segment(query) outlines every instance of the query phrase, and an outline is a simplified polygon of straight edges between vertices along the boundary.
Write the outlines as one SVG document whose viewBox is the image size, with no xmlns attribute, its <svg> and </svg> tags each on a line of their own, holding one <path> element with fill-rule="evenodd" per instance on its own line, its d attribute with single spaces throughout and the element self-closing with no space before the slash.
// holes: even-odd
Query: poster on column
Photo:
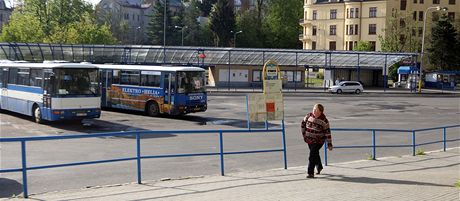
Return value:
<svg viewBox="0 0 460 201">
<path fill-rule="evenodd" d="M 282 94 L 248 94 L 248 106 L 249 120 L 252 122 L 260 122 L 272 120 L 280 120 L 284 119 L 284 103 Z"/>
</svg>

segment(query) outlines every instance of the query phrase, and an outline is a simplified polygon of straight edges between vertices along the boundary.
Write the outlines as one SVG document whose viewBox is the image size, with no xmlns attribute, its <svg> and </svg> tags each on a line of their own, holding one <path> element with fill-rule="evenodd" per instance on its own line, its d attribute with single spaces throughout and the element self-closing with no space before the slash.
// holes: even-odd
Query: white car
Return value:
<svg viewBox="0 0 460 201">
<path fill-rule="evenodd" d="M 339 83 L 337 84 L 339 85 L 335 85 L 329 88 L 329 90 L 331 93 L 335 93 L 339 94 L 345 92 L 354 93 L 359 94 L 364 91 L 363 87 L 360 82 L 356 81 L 343 81 Z"/>
</svg>

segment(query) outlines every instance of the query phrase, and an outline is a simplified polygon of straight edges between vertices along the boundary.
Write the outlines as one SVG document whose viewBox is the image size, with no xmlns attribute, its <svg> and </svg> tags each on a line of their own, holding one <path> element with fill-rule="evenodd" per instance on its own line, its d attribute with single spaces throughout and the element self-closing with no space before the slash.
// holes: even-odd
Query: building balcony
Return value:
<svg viewBox="0 0 460 201">
<path fill-rule="evenodd" d="M 310 35 L 299 34 L 299 40 L 303 41 L 308 40 L 312 40 L 312 36 Z"/>
<path fill-rule="evenodd" d="M 303 19 L 299 19 L 299 24 L 302 25 L 307 25 L 311 23 L 311 21 Z"/>
</svg>

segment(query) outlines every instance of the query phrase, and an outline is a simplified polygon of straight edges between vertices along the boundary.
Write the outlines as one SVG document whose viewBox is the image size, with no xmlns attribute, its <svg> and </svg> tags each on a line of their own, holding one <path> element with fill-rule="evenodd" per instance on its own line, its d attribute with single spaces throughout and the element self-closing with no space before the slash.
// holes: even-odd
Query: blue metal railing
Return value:
<svg viewBox="0 0 460 201">
<path fill-rule="evenodd" d="M 29 170 L 33 170 L 54 168 L 72 166 L 87 165 L 91 164 L 108 163 L 125 161 L 136 160 L 137 172 L 137 183 L 141 184 L 142 179 L 141 168 L 142 159 L 159 158 L 185 157 L 198 156 L 211 156 L 216 155 L 220 156 L 221 175 L 224 176 L 224 155 L 230 155 L 256 153 L 277 152 L 283 152 L 284 168 L 287 169 L 285 130 L 284 121 L 282 121 L 282 127 L 278 129 L 268 129 L 268 128 L 256 130 L 253 129 L 249 130 L 174 130 L 152 131 L 140 131 L 120 132 L 108 133 L 75 135 L 57 136 L 44 136 L 34 137 L 12 138 L 0 138 L 0 142 L 21 142 L 21 153 L 22 167 L 18 168 L 4 169 L 0 169 L 0 173 L 17 172 L 22 172 L 23 184 L 23 194 L 26 199 L 28 196 L 27 174 Z M 112 159 L 91 161 L 56 164 L 28 167 L 27 165 L 26 142 L 35 141 L 57 140 L 70 139 L 92 138 L 101 137 L 112 137 L 115 136 L 136 136 L 136 156 L 134 157 L 118 158 Z M 212 134 L 219 133 L 219 152 L 198 153 L 186 154 L 170 154 L 143 156 L 141 153 L 141 136 L 147 135 L 170 134 Z M 269 132 L 281 132 L 282 138 L 283 148 L 275 149 L 253 150 L 226 152 L 224 150 L 224 142 L 223 133 L 267 133 Z"/>
<path fill-rule="evenodd" d="M 460 138 L 453 139 L 447 140 L 447 128 L 456 128 L 460 127 L 460 123 L 455 125 L 451 125 L 447 126 L 436 127 L 420 129 L 411 130 L 395 129 L 374 129 L 340 128 L 331 128 L 331 131 L 353 132 L 356 131 L 367 131 L 372 132 L 372 145 L 366 145 L 344 146 L 335 146 L 334 144 L 334 149 L 359 148 L 372 148 L 372 159 L 375 160 L 376 158 L 376 148 L 381 147 L 379 148 L 398 147 L 412 147 L 412 155 L 415 156 L 416 154 L 416 147 L 431 144 L 439 143 L 443 143 L 443 151 L 446 151 L 447 146 L 447 142 L 460 141 Z M 376 132 L 392 132 L 411 133 L 412 140 L 411 144 L 387 145 L 376 145 Z M 442 136 L 442 140 L 426 142 L 417 144 L 416 141 L 416 132 L 428 131 L 437 130 L 441 129 L 443 130 Z M 328 165 L 327 152 L 328 151 L 326 142 L 325 141 L 324 156 L 324 163 L 326 166 Z"/>
</svg>

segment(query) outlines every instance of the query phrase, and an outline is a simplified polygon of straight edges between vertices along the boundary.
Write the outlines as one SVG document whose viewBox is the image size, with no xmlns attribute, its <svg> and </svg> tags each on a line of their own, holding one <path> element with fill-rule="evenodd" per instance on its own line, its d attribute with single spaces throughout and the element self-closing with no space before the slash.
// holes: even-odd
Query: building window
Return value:
<svg viewBox="0 0 460 201">
<path fill-rule="evenodd" d="M 412 30 L 412 36 L 416 36 L 416 31 L 414 27 Z"/>
<path fill-rule="evenodd" d="M 350 25 L 349 29 L 349 33 L 350 35 L 354 35 L 354 32 L 353 25 Z"/>
<path fill-rule="evenodd" d="M 358 28 L 358 24 L 356 24 L 355 27 L 355 35 L 359 35 L 358 32 L 359 34 Z"/>
<path fill-rule="evenodd" d="M 317 28 L 318 27 L 314 26 L 312 28 L 312 35 L 315 36 L 317 35 Z"/>
<path fill-rule="evenodd" d="M 336 25 L 330 25 L 330 35 L 336 35 Z"/>
<path fill-rule="evenodd" d="M 330 41 L 329 44 L 329 50 L 336 50 L 336 42 L 334 41 Z"/>
<path fill-rule="evenodd" d="M 420 27 L 418 29 L 419 36 L 421 37 L 423 33 L 423 29 L 424 28 Z"/>
<path fill-rule="evenodd" d="M 377 17 L 377 7 L 370 7 L 369 10 L 369 18 L 373 18 Z"/>
<path fill-rule="evenodd" d="M 349 51 L 353 50 L 353 41 L 349 41 L 348 44 L 348 50 L 351 50 Z"/>
<path fill-rule="evenodd" d="M 349 25 L 346 25 L 346 35 L 349 35 L 349 31 L 348 28 L 349 30 Z"/>
<path fill-rule="evenodd" d="M 354 16 L 354 8 L 351 8 L 350 11 L 350 18 L 353 18 Z"/>
<path fill-rule="evenodd" d="M 371 46 L 371 50 L 374 51 L 376 50 L 376 41 L 369 41 L 369 42 Z"/>
<path fill-rule="evenodd" d="M 424 15 L 423 11 L 419 11 L 419 21 L 423 21 Z"/>
<path fill-rule="evenodd" d="M 401 28 L 405 28 L 406 24 L 404 20 L 404 19 L 401 18 L 400 21 L 400 26 Z"/>
<path fill-rule="evenodd" d="M 335 9 L 331 9 L 330 12 L 330 19 L 336 19 L 337 15 L 337 10 Z"/>
<path fill-rule="evenodd" d="M 355 18 L 359 18 L 359 8 L 355 8 Z"/>
<path fill-rule="evenodd" d="M 419 0 L 420 5 L 421 4 L 424 4 L 424 0 Z"/>
<path fill-rule="evenodd" d="M 449 0 L 449 5 L 455 5 L 456 3 L 456 1 L 454 0 Z"/>
<path fill-rule="evenodd" d="M 417 11 L 414 11 L 413 14 L 413 20 L 416 21 L 417 19 Z"/>
<path fill-rule="evenodd" d="M 406 10 L 407 2 L 407 0 L 401 0 L 400 3 L 400 10 Z"/>
<path fill-rule="evenodd" d="M 346 15 L 346 18 L 349 18 L 349 8 L 347 8 L 346 13 L 347 17 Z"/>
<path fill-rule="evenodd" d="M 313 10 L 312 19 L 315 20 L 317 19 L 317 10 Z"/>
<path fill-rule="evenodd" d="M 453 22 L 455 19 L 455 12 L 448 12 L 448 18 Z"/>
<path fill-rule="evenodd" d="M 416 4 L 417 4 L 417 0 L 413 0 L 413 3 Z"/>
<path fill-rule="evenodd" d="M 255 82 L 260 82 L 262 81 L 261 76 L 262 78 L 262 71 L 258 70 L 254 70 L 253 73 L 252 81 Z"/>
<path fill-rule="evenodd" d="M 311 43 L 312 47 L 312 50 L 316 50 L 316 41 L 312 41 L 312 45 Z"/>
<path fill-rule="evenodd" d="M 369 35 L 375 35 L 376 33 L 376 24 L 369 24 Z"/>
<path fill-rule="evenodd" d="M 440 0 L 433 0 L 433 4 L 440 4 Z"/>
</svg>

